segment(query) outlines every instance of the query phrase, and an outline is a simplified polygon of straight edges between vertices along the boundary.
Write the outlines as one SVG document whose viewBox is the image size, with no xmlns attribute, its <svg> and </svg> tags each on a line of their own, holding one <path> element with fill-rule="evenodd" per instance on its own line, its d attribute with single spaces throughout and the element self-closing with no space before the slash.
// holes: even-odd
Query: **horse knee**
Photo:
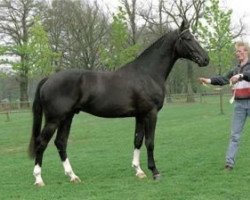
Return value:
<svg viewBox="0 0 250 200">
<path fill-rule="evenodd" d="M 61 159 L 61 161 L 65 161 L 67 157 L 66 148 L 66 143 L 61 140 L 55 140 L 54 143 L 57 148 L 59 155 Z"/>
<path fill-rule="evenodd" d="M 43 152 L 46 148 L 49 142 L 53 135 L 56 128 L 56 126 L 46 125 L 43 130 L 41 134 L 41 135 L 38 136 L 35 142 L 36 146 L 36 152 L 39 153 L 43 153 Z"/>
<path fill-rule="evenodd" d="M 65 149 L 65 143 L 63 141 L 59 140 L 55 140 L 54 143 L 58 150 L 62 150 Z"/>
<path fill-rule="evenodd" d="M 47 147 L 47 143 L 41 142 L 41 144 L 40 142 L 37 148 L 36 151 L 37 154 L 43 153 Z"/>
<path fill-rule="evenodd" d="M 140 140 L 136 139 L 134 143 L 134 145 L 136 149 L 140 149 L 142 145 L 143 140 L 142 139 Z"/>
<path fill-rule="evenodd" d="M 154 143 L 150 140 L 146 140 L 145 144 L 148 151 L 153 151 L 154 149 Z"/>
<path fill-rule="evenodd" d="M 143 136 L 143 134 L 137 133 L 135 137 L 134 144 L 134 145 L 136 149 L 140 149 L 142 145 L 143 141 L 144 134 Z"/>
<path fill-rule="evenodd" d="M 44 138 L 41 136 L 37 138 L 36 143 L 37 151 L 44 151 L 42 150 L 46 149 L 47 146 L 49 141 Z"/>
<path fill-rule="evenodd" d="M 54 144 L 57 148 L 60 148 L 62 145 L 60 141 L 56 140 L 55 139 Z"/>
</svg>

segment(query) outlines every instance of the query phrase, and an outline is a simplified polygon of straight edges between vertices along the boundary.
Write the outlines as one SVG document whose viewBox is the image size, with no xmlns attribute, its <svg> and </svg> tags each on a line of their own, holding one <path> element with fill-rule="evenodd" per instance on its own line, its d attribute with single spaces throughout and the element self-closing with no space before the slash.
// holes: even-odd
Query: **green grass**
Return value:
<svg viewBox="0 0 250 200">
<path fill-rule="evenodd" d="M 235 169 L 231 172 L 223 171 L 225 152 L 229 141 L 232 105 L 225 103 L 225 115 L 219 115 L 218 99 L 212 98 L 202 103 L 186 104 L 167 104 L 159 114 L 156 132 L 155 151 L 156 164 L 162 175 L 162 179 L 158 181 L 152 180 L 151 172 L 147 169 L 145 147 L 142 147 L 141 164 L 148 177 L 142 180 L 137 179 L 131 166 L 133 147 L 134 118 L 120 119 L 104 119 L 95 117 L 82 113 L 75 116 L 69 140 L 68 152 L 71 163 L 75 172 L 83 182 L 79 184 L 71 184 L 65 175 L 58 155 L 52 141 L 45 152 L 42 173 L 46 186 L 42 188 L 33 187 L 34 178 L 32 174 L 34 163 L 27 156 L 27 148 L 30 136 L 31 118 L 31 113 L 12 113 L 10 122 L 5 122 L 5 116 L 0 114 L 0 167 L 1 171 L 0 178 L 0 200 L 14 200 L 19 199 L 24 200 L 79 199 L 102 200 L 122 199 L 141 200 L 189 200 L 238 200 L 249 199 L 250 193 L 249 187 L 250 179 L 250 159 L 249 155 L 250 149 L 250 134 L 247 133 L 250 128 L 249 123 L 245 125 L 246 134 L 243 135 Z"/>
</svg>

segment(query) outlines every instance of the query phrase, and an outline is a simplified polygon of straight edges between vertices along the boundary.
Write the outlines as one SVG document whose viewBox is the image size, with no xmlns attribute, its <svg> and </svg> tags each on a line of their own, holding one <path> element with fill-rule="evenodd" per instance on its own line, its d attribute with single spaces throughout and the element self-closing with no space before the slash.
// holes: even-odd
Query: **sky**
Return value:
<svg viewBox="0 0 250 200">
<path fill-rule="evenodd" d="M 246 33 L 247 35 L 243 37 L 243 40 L 248 42 L 250 45 L 250 0 L 220 0 L 221 6 L 223 8 L 233 9 L 232 18 L 232 26 L 234 27 L 238 25 L 239 25 L 239 21 L 241 18 L 243 22 L 246 27 Z M 97 0 L 101 2 L 102 2 L 109 7 L 111 11 L 115 11 L 117 7 L 119 4 L 119 0 Z M 144 0 L 145 2 L 148 0 Z"/>
<path fill-rule="evenodd" d="M 232 17 L 232 23 L 235 24 L 239 24 L 239 20 L 242 19 L 243 23 L 246 27 L 246 31 L 247 37 L 246 35 L 243 39 L 248 41 L 249 45 L 250 43 L 250 1 L 248 0 L 224 0 L 223 3 L 225 6 L 233 10 Z"/>
</svg>

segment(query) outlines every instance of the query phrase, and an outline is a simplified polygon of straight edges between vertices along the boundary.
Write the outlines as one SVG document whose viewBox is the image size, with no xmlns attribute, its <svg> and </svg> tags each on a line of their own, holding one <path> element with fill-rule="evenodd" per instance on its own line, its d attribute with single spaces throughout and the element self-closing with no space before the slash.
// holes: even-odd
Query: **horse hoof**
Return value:
<svg viewBox="0 0 250 200">
<path fill-rule="evenodd" d="M 79 177 L 73 177 L 75 178 L 71 178 L 70 182 L 73 183 L 80 183 L 81 181 Z"/>
<path fill-rule="evenodd" d="M 154 180 L 160 180 L 161 179 L 161 175 L 159 174 L 154 174 L 153 177 Z"/>
<path fill-rule="evenodd" d="M 37 187 L 41 187 L 45 186 L 44 182 L 37 182 L 33 184 Z"/>
<path fill-rule="evenodd" d="M 143 173 L 139 173 L 135 175 L 140 179 L 146 178 L 147 177 L 145 173 L 141 172 Z"/>
</svg>

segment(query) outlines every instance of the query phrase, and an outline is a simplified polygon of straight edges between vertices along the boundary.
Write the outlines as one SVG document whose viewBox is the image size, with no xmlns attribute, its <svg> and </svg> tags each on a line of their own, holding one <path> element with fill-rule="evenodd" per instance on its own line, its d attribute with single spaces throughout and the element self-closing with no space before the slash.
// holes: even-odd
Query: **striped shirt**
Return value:
<svg viewBox="0 0 250 200">
<path fill-rule="evenodd" d="M 243 80 L 240 81 L 234 85 L 232 89 L 235 96 L 235 99 L 250 99 L 250 82 Z"/>
<path fill-rule="evenodd" d="M 250 99 L 250 60 L 248 60 L 248 62 L 244 65 L 242 66 L 238 65 L 234 68 L 232 69 L 225 75 L 224 76 L 220 75 L 212 77 L 211 78 L 211 84 L 214 85 L 218 85 L 222 86 L 228 84 L 231 77 L 237 74 L 243 74 L 243 75 L 242 79 L 235 84 L 232 89 L 235 95 L 235 99 L 237 100 L 246 99 Z"/>
</svg>

